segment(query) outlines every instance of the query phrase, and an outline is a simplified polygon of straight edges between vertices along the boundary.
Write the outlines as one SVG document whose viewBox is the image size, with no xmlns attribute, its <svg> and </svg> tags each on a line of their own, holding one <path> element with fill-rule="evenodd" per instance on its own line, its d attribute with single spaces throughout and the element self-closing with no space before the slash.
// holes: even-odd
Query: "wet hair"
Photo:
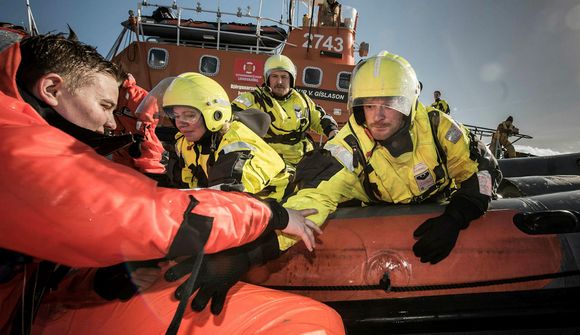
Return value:
<svg viewBox="0 0 580 335">
<path fill-rule="evenodd" d="M 508 119 L 507 117 L 506 121 L 510 121 L 513 122 L 513 117 L 512 116 L 508 116 Z"/>
<path fill-rule="evenodd" d="M 123 73 L 120 68 L 100 55 L 95 48 L 78 41 L 74 35 L 67 39 L 61 34 L 49 34 L 27 37 L 20 43 L 21 55 L 22 60 L 17 72 L 17 82 L 30 90 L 35 83 L 44 75 L 50 73 L 56 73 L 64 78 L 68 89 L 73 93 L 79 88 L 85 85 L 93 80 L 93 75 L 98 73 L 107 74 L 114 78 L 121 85 L 123 78 Z"/>
</svg>

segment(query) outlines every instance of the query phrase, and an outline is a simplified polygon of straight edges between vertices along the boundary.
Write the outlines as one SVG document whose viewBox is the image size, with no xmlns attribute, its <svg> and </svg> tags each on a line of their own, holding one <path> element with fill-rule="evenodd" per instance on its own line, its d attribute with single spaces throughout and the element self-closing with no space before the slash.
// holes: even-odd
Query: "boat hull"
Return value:
<svg viewBox="0 0 580 335">
<path fill-rule="evenodd" d="M 530 235 L 520 230 L 513 222 L 513 218 L 517 213 L 550 209 L 573 209 L 572 203 L 578 204 L 579 191 L 534 197 L 492 201 L 491 209 L 481 218 L 471 223 L 469 228 L 461 232 L 455 248 L 447 258 L 435 265 L 421 263 L 412 250 L 414 242 L 413 231 L 428 218 L 441 214 L 445 207 L 436 204 L 412 206 L 380 206 L 361 208 L 341 208 L 326 224 L 323 234 L 319 236 L 316 250 L 310 254 L 301 242 L 292 248 L 278 259 L 253 270 L 248 277 L 249 282 L 306 295 L 321 301 L 340 301 L 481 293 L 486 292 L 504 292 L 580 286 L 580 276 L 572 274 L 580 269 L 580 233 Z"/>
</svg>

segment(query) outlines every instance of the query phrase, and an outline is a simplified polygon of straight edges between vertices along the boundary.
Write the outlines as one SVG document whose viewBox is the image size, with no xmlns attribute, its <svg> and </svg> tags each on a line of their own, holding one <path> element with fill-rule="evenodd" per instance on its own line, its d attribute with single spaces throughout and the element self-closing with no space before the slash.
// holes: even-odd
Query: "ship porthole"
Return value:
<svg viewBox="0 0 580 335">
<path fill-rule="evenodd" d="M 162 48 L 150 48 L 148 52 L 147 62 L 150 68 L 155 69 L 164 69 L 168 66 L 169 60 L 169 56 L 168 51 Z"/>
<path fill-rule="evenodd" d="M 199 72 L 207 76 L 214 76 L 218 74 L 220 66 L 220 62 L 219 58 L 214 56 L 208 55 L 203 55 L 200 59 L 199 68 Z"/>
<path fill-rule="evenodd" d="M 337 78 L 336 87 L 341 91 L 348 91 L 350 83 L 352 73 L 347 71 L 343 71 L 338 73 Z"/>
<path fill-rule="evenodd" d="M 314 67 L 310 67 L 310 66 L 305 68 L 304 67 L 302 80 L 304 85 L 310 87 L 320 87 L 322 83 L 323 73 L 323 72 L 320 68 Z"/>
</svg>

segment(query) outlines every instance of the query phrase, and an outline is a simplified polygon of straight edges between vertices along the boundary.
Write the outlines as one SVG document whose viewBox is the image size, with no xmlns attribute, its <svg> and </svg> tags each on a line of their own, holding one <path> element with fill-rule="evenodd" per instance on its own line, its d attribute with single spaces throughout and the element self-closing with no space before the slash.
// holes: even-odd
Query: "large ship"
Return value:
<svg viewBox="0 0 580 335">
<path fill-rule="evenodd" d="M 164 6 L 143 1 L 138 7 L 136 12 L 131 11 L 128 19 L 122 23 L 124 28 L 107 57 L 122 65 L 125 70 L 133 74 L 140 85 L 148 90 L 164 78 L 189 71 L 196 71 L 213 78 L 223 86 L 232 100 L 240 94 L 252 90 L 263 83 L 263 69 L 265 61 L 271 54 L 282 54 L 291 58 L 297 67 L 296 88 L 307 94 L 337 120 L 340 126 L 349 118 L 346 105 L 351 73 L 355 65 L 355 53 L 362 57 L 367 55 L 369 47 L 367 43 L 356 44 L 355 39 L 358 15 L 356 9 L 345 5 L 338 5 L 332 14 L 322 14 L 329 10 L 319 1 L 308 1 L 308 8 L 300 14 L 300 1 L 289 1 L 286 13 L 278 20 L 252 15 L 249 8 L 232 13 L 216 10 L 205 9 L 198 3 L 197 7 Z M 201 15 L 215 15 L 216 22 L 200 21 L 194 18 Z M 244 23 L 229 22 L 235 19 L 254 22 Z M 148 10 L 151 15 L 143 15 Z"/>
</svg>

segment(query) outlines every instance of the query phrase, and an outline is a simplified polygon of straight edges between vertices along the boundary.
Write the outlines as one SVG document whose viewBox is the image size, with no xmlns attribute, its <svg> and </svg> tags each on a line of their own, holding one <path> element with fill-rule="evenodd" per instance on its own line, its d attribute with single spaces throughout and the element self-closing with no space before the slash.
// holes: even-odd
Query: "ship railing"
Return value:
<svg viewBox="0 0 580 335">
<path fill-rule="evenodd" d="M 466 124 L 463 125 L 477 136 L 478 136 L 480 140 L 483 140 L 483 137 L 488 137 L 492 138 L 498 131 L 495 129 L 477 126 Z M 489 141 L 491 142 L 486 144 L 489 148 L 494 156 L 499 159 L 503 157 L 502 150 L 499 141 L 495 141 L 495 147 L 490 147 L 493 141 Z M 518 134 L 510 134 L 509 137 L 515 137 L 515 140 L 511 140 L 512 145 L 518 141 L 522 139 L 533 139 L 533 137 L 525 134 L 521 134 L 517 133 Z"/>
<path fill-rule="evenodd" d="M 147 25 L 171 28 L 175 27 L 179 27 L 178 33 L 182 30 L 188 30 L 202 32 L 213 33 L 217 32 L 215 30 L 203 28 L 195 27 L 188 27 L 182 26 L 178 24 L 177 26 L 153 22 L 146 22 Z M 253 34 L 249 34 L 237 32 L 225 31 L 221 31 L 220 35 L 227 35 L 244 37 L 251 36 L 256 36 Z M 279 44 L 283 43 L 285 40 L 278 39 L 267 36 L 261 36 L 261 40 L 269 40 L 275 42 Z M 183 40 L 175 39 L 174 41 L 179 45 L 184 44 L 188 42 L 188 40 L 184 39 Z M 268 50 L 269 47 L 265 46 L 259 46 L 259 48 Z M 216 45 L 222 44 L 227 45 L 227 43 L 219 43 L 219 36 Z M 143 23 L 141 23 L 141 34 L 145 35 L 142 29 Z M 285 44 L 296 46 L 290 43 Z"/>
<path fill-rule="evenodd" d="M 241 51 L 253 53 L 257 51 L 254 46 L 250 46 L 243 44 L 238 44 L 222 43 L 219 50 L 232 51 Z M 218 49 L 216 42 L 182 41 L 180 45 L 185 46 L 192 47 L 196 47 L 206 49 Z M 167 44 L 176 44 L 176 39 L 156 37 L 151 36 L 145 40 L 150 43 Z M 260 53 L 269 54 L 274 54 L 278 47 L 260 47 Z"/>
<path fill-rule="evenodd" d="M 300 28 L 285 22 L 261 16 L 262 4 L 260 0 L 259 16 L 250 15 L 249 8 L 247 13 L 242 13 L 239 7 L 238 12 L 234 13 L 220 10 L 218 1 L 218 11 L 203 9 L 198 1 L 196 8 L 177 6 L 176 1 L 170 6 L 151 3 L 143 0 L 138 6 L 137 26 L 141 26 L 142 12 L 143 7 L 170 8 L 177 11 L 176 40 L 176 44 L 180 46 L 183 42 L 180 36 L 181 29 L 191 29 L 203 31 L 204 28 L 186 27 L 181 26 L 182 12 L 189 12 L 215 14 L 217 19 L 217 27 L 216 48 L 219 50 L 222 44 L 220 41 L 222 34 L 240 34 L 240 36 L 246 36 L 251 35 L 256 37 L 256 42 L 255 53 L 261 53 L 263 48 L 266 54 L 272 52 L 261 44 L 263 39 L 273 41 L 280 45 L 276 48 L 283 48 L 284 44 L 292 45 L 285 39 L 277 39 L 267 36 L 262 36 L 261 31 L 262 22 L 271 22 L 288 27 L 290 29 L 300 29 Z M 223 32 L 221 29 L 222 21 L 221 17 L 225 15 L 240 18 L 247 18 L 256 20 L 256 34 L 248 34 L 232 32 Z M 138 27 L 139 34 L 144 35 L 142 27 Z"/>
<path fill-rule="evenodd" d="M 466 124 L 462 124 L 482 140 L 483 138 L 484 137 L 491 137 L 495 134 L 497 130 L 495 129 L 483 127 L 472 125 Z M 517 133 L 519 134 L 511 134 L 508 136 L 513 137 L 517 138 L 511 142 L 512 144 L 522 139 L 533 139 L 533 137 L 525 134 L 521 134 Z"/>
</svg>

